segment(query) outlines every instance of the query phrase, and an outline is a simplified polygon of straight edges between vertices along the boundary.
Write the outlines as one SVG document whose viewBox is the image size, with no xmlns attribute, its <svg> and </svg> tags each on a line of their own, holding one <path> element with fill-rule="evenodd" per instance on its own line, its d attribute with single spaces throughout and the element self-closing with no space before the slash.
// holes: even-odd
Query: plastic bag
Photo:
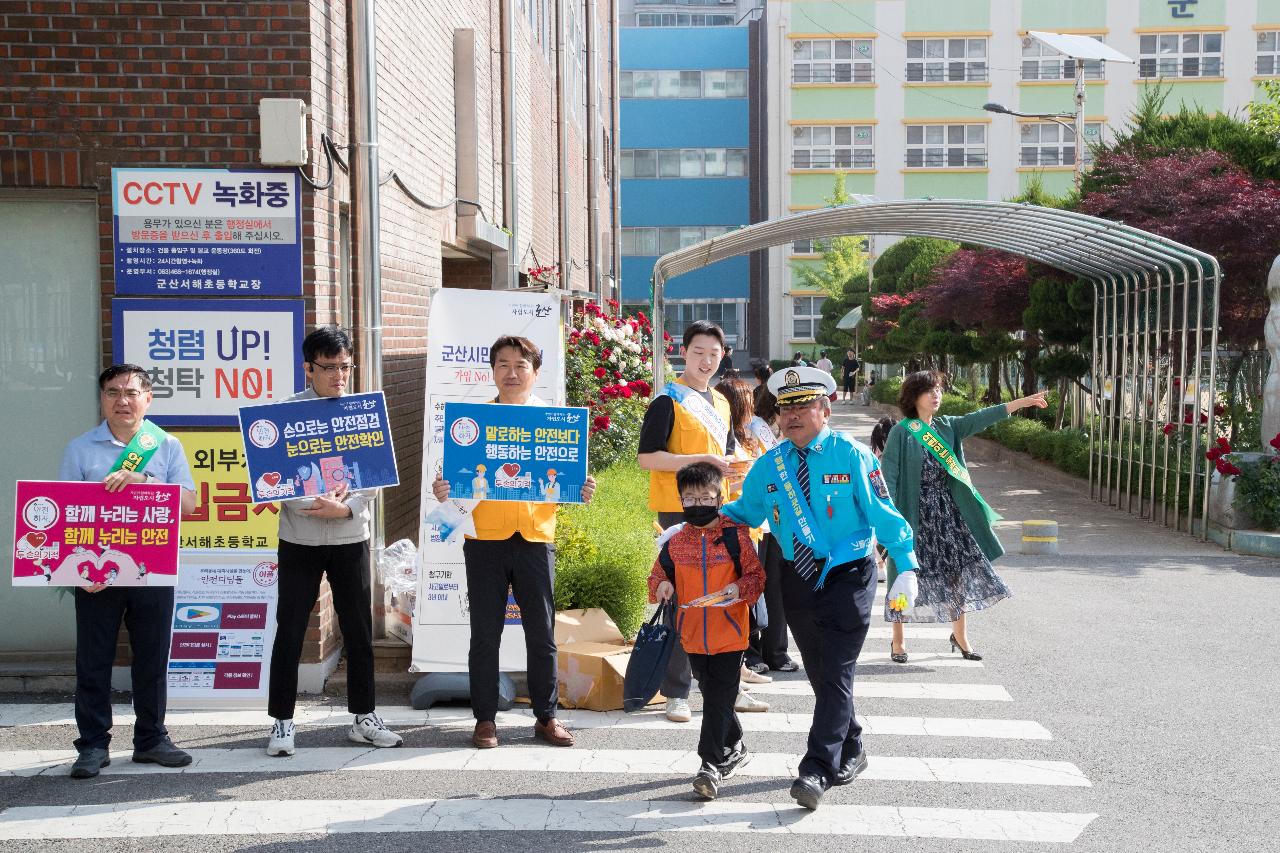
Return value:
<svg viewBox="0 0 1280 853">
<path fill-rule="evenodd" d="M 395 594 L 400 594 L 415 591 L 417 583 L 417 548 L 410 539 L 402 539 L 384 548 L 378 564 L 378 573 L 383 584 Z"/>
</svg>

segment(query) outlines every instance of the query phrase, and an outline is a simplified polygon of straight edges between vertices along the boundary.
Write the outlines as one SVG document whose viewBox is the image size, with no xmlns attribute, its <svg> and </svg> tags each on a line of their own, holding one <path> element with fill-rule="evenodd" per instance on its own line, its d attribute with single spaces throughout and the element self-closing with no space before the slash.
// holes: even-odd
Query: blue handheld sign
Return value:
<svg viewBox="0 0 1280 853">
<path fill-rule="evenodd" d="M 582 503 L 581 490 L 587 476 L 588 409 L 575 407 L 457 403 L 445 403 L 443 476 L 450 481 L 451 498 L 562 503 Z"/>
</svg>

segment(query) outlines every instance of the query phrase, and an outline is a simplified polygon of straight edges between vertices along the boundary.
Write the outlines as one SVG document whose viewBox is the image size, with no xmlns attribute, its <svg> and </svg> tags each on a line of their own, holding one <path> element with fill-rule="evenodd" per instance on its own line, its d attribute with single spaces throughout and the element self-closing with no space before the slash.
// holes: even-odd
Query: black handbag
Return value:
<svg viewBox="0 0 1280 853">
<path fill-rule="evenodd" d="M 659 606 L 649 621 L 639 628 L 624 677 L 623 690 L 624 711 L 629 713 L 641 710 L 649 704 L 660 689 L 674 645 L 679 640 L 676 628 L 676 608 L 673 601 Z"/>
</svg>

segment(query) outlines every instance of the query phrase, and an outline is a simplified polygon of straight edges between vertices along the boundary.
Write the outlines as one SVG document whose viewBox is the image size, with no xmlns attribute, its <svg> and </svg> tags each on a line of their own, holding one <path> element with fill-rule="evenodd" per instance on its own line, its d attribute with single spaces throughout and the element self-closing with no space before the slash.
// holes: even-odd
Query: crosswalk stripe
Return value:
<svg viewBox="0 0 1280 853">
<path fill-rule="evenodd" d="M 201 836 L 232 835 L 538 831 L 640 833 L 687 832 L 904 837 L 1054 843 L 1073 843 L 1098 815 L 1078 813 L 844 805 L 829 804 L 812 813 L 790 803 L 560 800 L 537 799 L 347 800 L 284 800 L 18 807 L 0 811 L 0 840 L 173 837 L 190 834 L 196 826 Z"/>
<path fill-rule="evenodd" d="M 258 749 L 193 749 L 191 766 L 170 770 L 154 764 L 131 764 L 127 750 L 112 755 L 112 764 L 101 771 L 105 775 L 245 773 L 384 771 L 449 771 L 693 775 L 702 763 L 695 751 L 631 749 L 554 749 L 546 747 L 509 746 L 492 751 L 467 748 L 371 749 L 336 747 L 303 748 L 289 758 L 269 757 Z M 1091 783 L 1075 765 L 1060 761 L 966 758 L 873 756 L 861 778 L 869 780 L 1088 787 Z M 76 752 L 69 750 L 17 750 L 0 752 L 0 776 L 56 775 L 67 772 Z M 795 777 L 800 755 L 758 752 L 738 773 L 748 776 Z"/>
<path fill-rule="evenodd" d="M 908 640 L 913 639 L 948 640 L 953 630 L 949 624 L 943 625 L 907 623 L 903 625 L 904 638 Z M 877 623 L 873 620 L 872 627 L 870 627 L 867 635 L 867 639 L 890 639 L 892 635 L 892 628 L 886 623 Z"/>
<path fill-rule="evenodd" d="M 872 665 L 890 664 L 908 669 L 914 667 L 983 668 L 983 663 L 979 661 L 966 660 L 957 654 L 909 651 L 907 664 L 897 664 L 892 661 L 889 652 L 879 653 L 864 653 L 857 658 L 858 665 Z"/>
<path fill-rule="evenodd" d="M 924 700 L 1013 701 L 1009 693 L 1001 685 L 921 682 L 889 682 L 854 679 L 854 696 L 861 698 L 917 699 Z M 806 681 L 787 681 L 775 681 L 769 684 L 750 685 L 749 690 L 752 694 L 773 695 L 814 696 L 812 686 Z"/>
<path fill-rule="evenodd" d="M 1051 740 L 1049 730 L 1030 720 L 860 715 L 859 719 L 868 735 L 889 735 L 988 738 L 1023 740 Z M 685 731 L 696 737 L 702 716 L 696 713 L 690 723 L 669 722 L 659 709 L 635 713 L 561 710 L 557 717 L 572 730 L 644 730 Z M 470 707 L 437 707 L 425 712 L 405 706 L 389 706 L 378 709 L 380 715 L 392 728 L 421 727 L 469 729 L 476 723 Z M 245 727 L 262 729 L 264 740 L 269 720 L 264 710 L 170 711 L 165 720 L 170 727 Z M 0 726 L 28 727 L 74 725 L 71 706 L 52 705 L 0 706 Z M 813 719 L 809 713 L 770 712 L 739 715 L 742 726 L 748 732 L 775 733 L 807 733 Z M 310 727 L 336 727 L 349 725 L 353 717 L 344 709 L 332 706 L 298 706 L 294 722 L 302 731 Z M 535 718 L 529 709 L 498 713 L 496 723 L 500 730 L 532 726 Z M 117 704 L 112 710 L 116 726 L 130 726 L 135 718 L 130 706 Z"/>
</svg>

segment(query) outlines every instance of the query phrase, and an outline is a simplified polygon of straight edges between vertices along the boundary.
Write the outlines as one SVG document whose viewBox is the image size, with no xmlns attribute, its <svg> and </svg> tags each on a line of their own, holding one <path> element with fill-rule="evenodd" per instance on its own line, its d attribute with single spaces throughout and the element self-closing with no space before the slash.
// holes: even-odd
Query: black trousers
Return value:
<svg viewBox="0 0 1280 853">
<path fill-rule="evenodd" d="M 167 667 L 170 648 L 174 595 L 172 587 L 109 587 L 97 593 L 89 593 L 79 588 L 74 590 L 75 613 L 77 634 L 75 712 L 79 735 L 74 744 L 77 750 L 109 747 L 112 724 L 111 693 L 111 674 L 121 622 L 127 627 L 131 652 L 132 697 L 136 717 L 133 741 L 135 750 L 150 750 L 169 735 L 164 724 L 167 698 Z"/>
<path fill-rule="evenodd" d="M 845 567 L 834 569 L 821 591 L 813 591 L 812 582 L 801 579 L 788 560 L 785 564 L 782 589 L 789 626 L 803 657 L 804 668 L 815 695 L 814 713 L 808 739 L 807 751 L 799 766 L 799 774 L 818 776 L 829 786 L 841 764 L 861 750 L 861 728 L 856 719 L 853 696 L 853 684 L 855 665 L 868 631 L 871 608 L 877 581 L 875 560 L 869 557 Z"/>
<path fill-rule="evenodd" d="M 553 588 L 555 569 L 554 548 L 551 544 L 528 542 L 518 533 L 505 540 L 466 539 L 463 547 L 468 589 L 470 621 L 469 676 L 472 708 L 476 721 L 495 721 L 498 706 L 499 649 L 505 622 L 509 587 L 520 610 L 526 649 L 528 686 L 532 708 L 537 719 L 544 723 L 555 716 L 558 701 L 557 650 L 554 638 L 554 609 Z"/>
<path fill-rule="evenodd" d="M 698 754 L 703 761 L 719 766 L 727 760 L 741 742 L 743 732 L 735 708 L 743 656 L 741 650 L 710 655 L 691 654 L 687 656 L 703 697 L 703 715 L 698 748 Z"/>
<path fill-rule="evenodd" d="M 275 634 L 270 671 L 268 714 L 276 719 L 292 719 L 296 702 L 299 664 L 308 624 L 318 596 L 321 577 L 327 576 L 347 658 L 348 710 L 354 714 L 370 713 L 376 708 L 372 635 L 369 541 L 339 545 L 303 545 L 280 540 L 278 552 L 278 597 Z"/>
<path fill-rule="evenodd" d="M 671 653 L 660 691 L 668 699 L 687 699 L 691 691 L 692 674 L 689 657 L 677 639 Z M 683 522 L 683 512 L 659 512 L 657 518 L 658 522 L 664 529 Z"/>
<path fill-rule="evenodd" d="M 789 660 L 787 622 L 782 593 L 782 579 L 784 572 L 791 571 L 785 560 L 780 546 L 771 533 L 766 533 L 760 543 L 758 550 L 766 578 L 764 597 L 769 622 L 765 628 L 757 630 L 753 627 L 750 646 L 746 654 L 747 664 L 752 665 L 762 662 L 776 670 Z"/>
</svg>

